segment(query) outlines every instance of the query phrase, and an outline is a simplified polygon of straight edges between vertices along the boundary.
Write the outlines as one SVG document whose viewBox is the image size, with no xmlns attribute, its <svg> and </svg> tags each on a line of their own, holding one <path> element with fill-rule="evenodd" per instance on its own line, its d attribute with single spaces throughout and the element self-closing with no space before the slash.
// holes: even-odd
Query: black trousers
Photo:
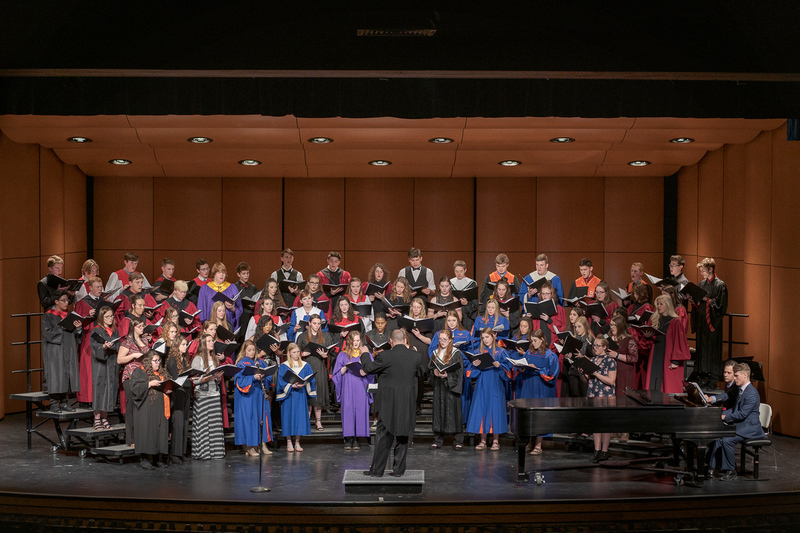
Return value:
<svg viewBox="0 0 800 533">
<path fill-rule="evenodd" d="M 376 431 L 376 443 L 370 468 L 370 472 L 378 476 L 383 476 L 389 456 L 395 438 L 398 442 L 394 448 L 394 458 L 393 471 L 395 475 L 401 475 L 405 473 L 406 467 L 406 461 L 409 439 L 408 435 L 400 436 L 396 436 L 389 432 L 383 424 L 383 422 L 379 419 Z"/>
</svg>

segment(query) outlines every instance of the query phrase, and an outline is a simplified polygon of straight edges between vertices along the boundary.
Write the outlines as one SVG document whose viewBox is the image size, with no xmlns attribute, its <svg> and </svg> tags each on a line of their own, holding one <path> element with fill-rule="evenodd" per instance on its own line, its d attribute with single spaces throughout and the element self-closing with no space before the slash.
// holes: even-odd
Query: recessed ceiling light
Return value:
<svg viewBox="0 0 800 533">
<path fill-rule="evenodd" d="M 261 164 L 261 161 L 260 161 L 253 159 L 246 159 L 238 161 L 239 164 L 245 166 L 257 166 Z"/>
<path fill-rule="evenodd" d="M 686 144 L 695 142 L 696 141 L 692 138 L 684 137 L 680 137 L 672 139 L 668 142 L 672 143 L 679 144 Z"/>
<path fill-rule="evenodd" d="M 438 137 L 430 139 L 429 140 L 428 142 L 436 144 L 447 144 L 452 143 L 455 141 L 453 139 L 444 137 Z"/>
<path fill-rule="evenodd" d="M 213 139 L 206 137 L 191 137 L 187 139 L 188 142 L 198 144 L 205 144 L 213 142 Z"/>
<path fill-rule="evenodd" d="M 518 166 L 522 164 L 520 161 L 512 160 L 503 160 L 505 161 L 500 161 L 498 164 L 502 166 L 509 167 Z"/>
<path fill-rule="evenodd" d="M 549 142 L 556 143 L 570 143 L 575 142 L 575 139 L 570 137 L 557 137 L 549 140 Z"/>
<path fill-rule="evenodd" d="M 73 143 L 88 143 L 93 142 L 92 139 L 85 137 L 79 136 L 75 136 L 73 137 L 67 138 L 67 141 Z"/>
<path fill-rule="evenodd" d="M 313 137 L 309 139 L 308 138 L 308 142 L 316 144 L 325 144 L 332 143 L 333 139 L 332 138 L 324 137 Z"/>
<path fill-rule="evenodd" d="M 374 161 L 369 161 L 369 164 L 375 166 L 387 166 L 392 164 L 392 162 L 391 161 L 383 160 L 372 160 Z"/>
<path fill-rule="evenodd" d="M 651 163 L 650 161 L 642 160 L 636 160 L 634 161 L 629 161 L 628 165 L 637 167 L 641 167 L 650 165 Z"/>
<path fill-rule="evenodd" d="M 114 159 L 107 161 L 111 164 L 123 166 L 132 164 L 132 161 L 124 159 Z"/>
</svg>

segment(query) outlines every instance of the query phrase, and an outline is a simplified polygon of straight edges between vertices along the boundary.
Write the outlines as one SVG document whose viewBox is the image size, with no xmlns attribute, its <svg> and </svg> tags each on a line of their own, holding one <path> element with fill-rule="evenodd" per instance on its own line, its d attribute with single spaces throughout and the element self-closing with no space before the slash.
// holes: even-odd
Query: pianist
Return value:
<svg viewBox="0 0 800 533">
<path fill-rule="evenodd" d="M 737 363 L 734 359 L 729 359 L 724 363 L 723 372 L 723 380 L 725 383 L 724 391 L 720 394 L 716 395 L 706 395 L 707 402 L 714 404 L 720 401 L 724 410 L 731 409 L 737 404 L 739 389 L 734 380 L 734 367 Z"/>
<path fill-rule="evenodd" d="M 721 461 L 720 478 L 727 481 L 736 479 L 735 462 L 735 449 L 737 444 L 745 440 L 760 437 L 764 435 L 759 418 L 760 399 L 759 394 L 750 382 L 750 368 L 745 364 L 741 363 L 734 366 L 734 381 L 739 390 L 738 398 L 734 407 L 723 412 L 722 417 L 723 421 L 728 424 L 736 424 L 736 435 L 732 437 L 726 437 L 718 440 L 711 444 L 709 467 L 714 470 Z"/>
</svg>

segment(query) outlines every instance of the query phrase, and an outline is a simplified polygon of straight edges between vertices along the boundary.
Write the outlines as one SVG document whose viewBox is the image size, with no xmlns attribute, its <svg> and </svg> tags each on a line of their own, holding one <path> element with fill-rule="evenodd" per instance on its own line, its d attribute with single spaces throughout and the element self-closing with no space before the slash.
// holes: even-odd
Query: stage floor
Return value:
<svg viewBox="0 0 800 533">
<path fill-rule="evenodd" d="M 300 505 L 313 506 L 413 505 L 444 504 L 451 506 L 485 508 L 487 504 L 605 503 L 633 504 L 641 510 L 693 500 L 692 506 L 707 498 L 703 507 L 714 507 L 712 500 L 740 501 L 744 497 L 767 498 L 774 503 L 779 495 L 795 497 L 800 493 L 800 439 L 778 436 L 774 438 L 779 470 L 775 470 L 771 451 L 762 450 L 760 482 L 745 476 L 731 482 L 708 480 L 700 488 L 676 485 L 673 476 L 638 470 L 609 468 L 591 465 L 588 453 L 564 449 L 563 443 L 545 441 L 545 450 L 542 456 L 527 456 L 526 470 L 543 470 L 545 484 L 516 483 L 516 450 L 511 441 L 504 441 L 500 451 L 477 451 L 467 446 L 458 452 L 449 444 L 438 450 L 430 450 L 430 440 L 418 438 L 408 456 L 408 469 L 424 470 L 425 482 L 422 494 L 346 494 L 342 481 L 346 470 L 366 470 L 370 465 L 371 447 L 363 442 L 360 451 L 345 451 L 339 441 L 306 439 L 303 452 L 287 453 L 283 445 L 264 460 L 263 484 L 272 490 L 265 494 L 252 493 L 249 489 L 258 484 L 258 458 L 245 457 L 240 450 L 229 447 L 225 460 L 200 461 L 148 471 L 139 467 L 137 459 L 129 458 L 121 465 L 103 462 L 89 454 L 81 459 L 76 451 L 50 453 L 50 444 L 34 435 L 32 450 L 27 450 L 24 414 L 7 415 L 0 423 L 0 495 L 33 498 L 41 497 L 67 502 L 73 499 L 101 502 L 105 499 L 129 502 L 158 500 L 184 503 Z M 51 422 L 39 429 L 55 438 Z M 613 452 L 614 458 L 632 458 L 631 453 Z M 569 466 L 583 466 L 572 470 L 557 470 Z"/>
</svg>

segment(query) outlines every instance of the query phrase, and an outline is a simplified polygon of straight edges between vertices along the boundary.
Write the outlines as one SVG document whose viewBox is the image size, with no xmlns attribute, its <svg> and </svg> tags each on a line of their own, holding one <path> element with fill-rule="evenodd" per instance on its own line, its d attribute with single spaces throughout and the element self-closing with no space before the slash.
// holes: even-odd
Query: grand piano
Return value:
<svg viewBox="0 0 800 533">
<path fill-rule="evenodd" d="M 628 389 L 624 395 L 604 398 L 562 398 L 516 399 L 508 402 L 511 412 L 511 428 L 517 439 L 518 455 L 518 482 L 528 482 L 528 475 L 525 470 L 526 444 L 531 437 L 552 433 L 575 433 L 618 432 L 655 433 L 670 436 L 673 447 L 673 458 L 677 462 L 681 456 L 681 445 L 685 444 L 687 469 L 683 474 L 690 474 L 692 482 L 703 469 L 704 453 L 698 453 L 698 448 L 702 450 L 712 441 L 719 438 L 735 435 L 735 427 L 726 425 L 721 420 L 722 409 L 717 407 L 696 407 L 658 391 L 635 391 Z M 695 468 L 695 457 L 699 464 Z M 537 485 L 541 476 L 537 475 Z"/>
</svg>

